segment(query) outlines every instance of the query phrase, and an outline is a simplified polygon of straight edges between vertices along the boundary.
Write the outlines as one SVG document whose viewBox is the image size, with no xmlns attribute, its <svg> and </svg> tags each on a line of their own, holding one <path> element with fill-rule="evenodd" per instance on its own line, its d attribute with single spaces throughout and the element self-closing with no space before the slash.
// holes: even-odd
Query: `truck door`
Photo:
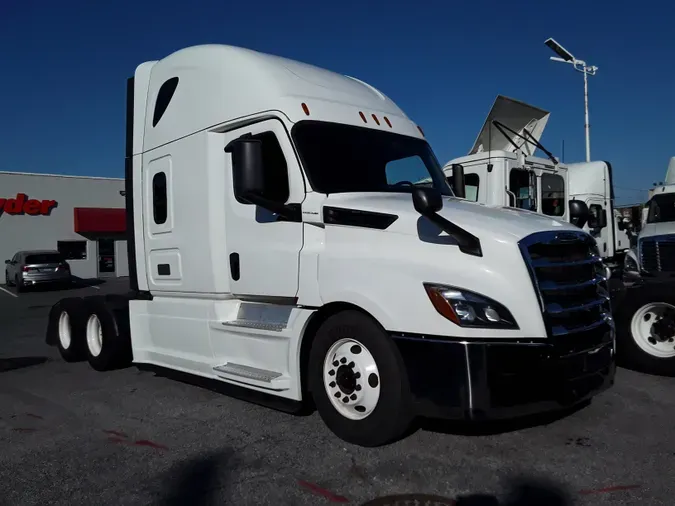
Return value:
<svg viewBox="0 0 675 506">
<path fill-rule="evenodd" d="M 602 257 L 604 258 L 613 256 L 614 239 L 610 229 L 611 225 L 608 221 L 607 211 L 604 199 L 592 197 L 586 201 L 589 208 L 589 222 L 587 226 L 591 235 L 595 238 Z M 595 223 L 599 226 L 592 227 Z"/>
<path fill-rule="evenodd" d="M 241 202 L 234 196 L 231 155 L 225 154 L 227 197 L 225 224 L 231 290 L 232 294 L 259 297 L 296 297 L 299 284 L 299 256 L 303 243 L 303 226 L 300 220 L 290 221 L 255 205 Z M 270 119 L 223 134 L 222 149 L 233 139 L 246 135 L 262 141 L 263 159 L 268 187 L 263 192 L 268 199 L 283 203 L 300 205 L 305 197 L 304 182 L 299 164 L 282 121 Z"/>
</svg>

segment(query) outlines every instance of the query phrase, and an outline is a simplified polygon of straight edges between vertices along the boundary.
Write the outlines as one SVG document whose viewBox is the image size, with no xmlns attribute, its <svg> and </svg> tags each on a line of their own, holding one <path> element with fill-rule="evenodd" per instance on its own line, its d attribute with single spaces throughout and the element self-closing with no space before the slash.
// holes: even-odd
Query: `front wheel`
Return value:
<svg viewBox="0 0 675 506">
<path fill-rule="evenodd" d="M 646 286 L 632 294 L 626 295 L 625 303 L 618 312 L 617 321 L 617 348 L 619 361 L 631 368 L 643 372 L 667 376 L 675 376 L 675 296 L 660 287 L 656 288 Z"/>
<path fill-rule="evenodd" d="M 373 319 L 359 311 L 347 310 L 329 317 L 320 328 L 312 344 L 309 361 L 309 387 L 320 415 L 330 430 L 345 441 L 363 446 L 379 446 L 400 437 L 407 429 L 412 419 L 411 398 L 407 375 L 399 352 L 392 340 Z"/>
</svg>

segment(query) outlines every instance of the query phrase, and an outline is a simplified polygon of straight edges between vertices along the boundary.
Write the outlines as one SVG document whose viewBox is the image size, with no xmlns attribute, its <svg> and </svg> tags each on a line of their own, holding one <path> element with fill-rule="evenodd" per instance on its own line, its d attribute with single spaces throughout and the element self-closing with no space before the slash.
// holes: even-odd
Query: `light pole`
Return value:
<svg viewBox="0 0 675 506">
<path fill-rule="evenodd" d="M 588 97 L 588 75 L 594 76 L 598 68 L 595 66 L 588 66 L 585 61 L 577 59 L 568 51 L 553 39 L 549 38 L 544 43 L 560 57 L 550 57 L 551 60 L 566 63 L 572 64 L 575 70 L 583 73 L 584 77 L 584 93 L 585 115 L 585 127 L 586 149 L 586 161 L 590 163 L 590 127 L 589 120 Z"/>
</svg>

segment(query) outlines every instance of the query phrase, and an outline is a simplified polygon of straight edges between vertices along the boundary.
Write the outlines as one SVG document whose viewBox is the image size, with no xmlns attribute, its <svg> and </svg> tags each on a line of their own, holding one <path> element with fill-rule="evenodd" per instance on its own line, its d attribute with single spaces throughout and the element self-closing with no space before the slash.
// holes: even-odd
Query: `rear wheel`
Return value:
<svg viewBox="0 0 675 506">
<path fill-rule="evenodd" d="M 63 299 L 54 305 L 50 312 L 48 324 L 48 330 L 47 343 L 56 345 L 62 358 L 67 362 L 76 362 L 84 359 L 84 329 L 82 324 L 83 318 L 83 301 L 80 299 Z"/>
<path fill-rule="evenodd" d="M 24 285 L 18 275 L 15 279 L 14 286 L 16 287 L 16 291 L 19 292 L 23 292 L 25 289 L 25 285 Z"/>
<path fill-rule="evenodd" d="M 310 390 L 319 413 L 330 430 L 345 441 L 364 446 L 378 446 L 392 441 L 404 434 L 412 419 L 411 398 L 407 376 L 399 351 L 391 339 L 372 318 L 358 311 L 348 310 L 329 317 L 317 332 L 310 352 L 308 373 Z"/>
<path fill-rule="evenodd" d="M 119 322 L 113 308 L 108 305 L 104 297 L 94 297 L 87 301 L 88 308 L 85 326 L 86 357 L 93 369 L 100 371 L 104 371 L 126 366 L 131 360 L 131 348 L 128 334 L 125 330 L 127 326 Z"/>
<path fill-rule="evenodd" d="M 12 286 L 12 283 L 10 281 L 9 275 L 7 271 L 6 270 L 5 276 L 5 280 L 7 288 L 8 287 Z"/>
<path fill-rule="evenodd" d="M 668 376 L 675 376 L 675 295 L 669 292 L 663 287 L 658 286 L 654 287 L 644 286 L 632 292 L 628 292 L 622 306 L 617 312 L 617 342 L 618 360 L 627 366 L 642 372 Z"/>
</svg>

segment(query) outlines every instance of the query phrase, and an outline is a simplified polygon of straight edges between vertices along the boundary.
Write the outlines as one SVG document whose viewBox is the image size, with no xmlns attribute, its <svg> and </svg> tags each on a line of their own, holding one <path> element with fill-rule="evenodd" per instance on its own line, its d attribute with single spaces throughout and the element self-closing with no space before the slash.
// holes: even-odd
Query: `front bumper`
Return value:
<svg viewBox="0 0 675 506">
<path fill-rule="evenodd" d="M 615 367 L 614 330 L 608 325 L 593 330 L 592 335 L 566 336 L 565 342 L 553 342 L 549 339 L 514 341 L 490 340 L 477 341 L 455 340 L 439 337 L 392 334 L 405 363 L 418 416 L 463 420 L 486 420 L 514 418 L 568 408 L 580 403 L 607 389 L 614 383 Z"/>
</svg>

